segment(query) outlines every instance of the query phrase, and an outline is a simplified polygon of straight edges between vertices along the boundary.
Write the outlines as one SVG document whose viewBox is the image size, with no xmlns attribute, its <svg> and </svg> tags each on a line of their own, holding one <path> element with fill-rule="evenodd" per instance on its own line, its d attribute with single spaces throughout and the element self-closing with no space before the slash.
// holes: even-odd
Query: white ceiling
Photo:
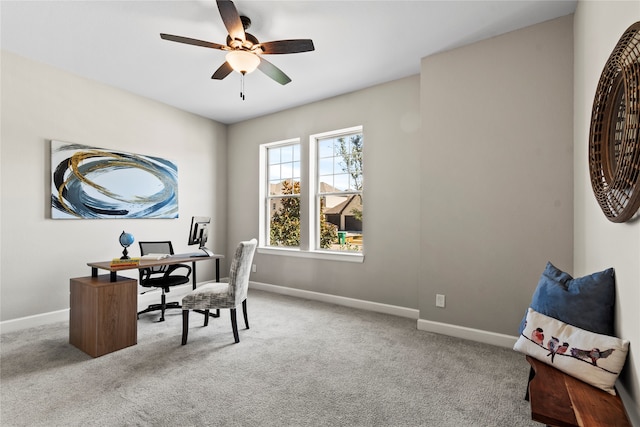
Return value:
<svg viewBox="0 0 640 427">
<path fill-rule="evenodd" d="M 309 38 L 314 41 L 316 51 L 289 55 L 264 55 L 266 59 L 284 71 L 293 81 L 283 87 L 257 70 L 245 79 L 246 101 L 240 99 L 240 75 L 234 72 L 222 81 L 211 80 L 211 75 L 224 61 L 225 52 L 162 40 L 159 36 L 161 32 L 225 44 L 227 34 L 214 1 L 13 1 L 1 0 L 0 7 L 2 49 L 224 123 L 233 123 L 419 73 L 421 58 L 571 13 L 575 10 L 576 0 L 492 1 L 256 1 L 235 0 L 237 9 L 253 21 L 249 32 L 263 42 L 282 39 Z"/>
</svg>

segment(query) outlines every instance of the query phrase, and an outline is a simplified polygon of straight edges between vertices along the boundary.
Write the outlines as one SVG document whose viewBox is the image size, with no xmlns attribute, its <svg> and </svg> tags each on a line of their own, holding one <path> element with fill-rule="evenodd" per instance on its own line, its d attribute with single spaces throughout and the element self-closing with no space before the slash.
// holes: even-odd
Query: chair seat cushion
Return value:
<svg viewBox="0 0 640 427">
<path fill-rule="evenodd" d="M 234 296 L 230 291 L 228 283 L 209 282 L 200 286 L 195 290 L 186 295 L 182 300 L 182 304 L 183 310 L 192 309 L 204 310 L 208 309 L 229 308 L 235 308 L 236 305 Z"/>
<path fill-rule="evenodd" d="M 166 277 L 151 278 L 144 281 L 139 284 L 144 287 L 149 287 L 166 288 L 183 284 L 187 283 L 191 280 L 187 277 L 178 275 L 172 276 L 170 275 Z"/>
</svg>

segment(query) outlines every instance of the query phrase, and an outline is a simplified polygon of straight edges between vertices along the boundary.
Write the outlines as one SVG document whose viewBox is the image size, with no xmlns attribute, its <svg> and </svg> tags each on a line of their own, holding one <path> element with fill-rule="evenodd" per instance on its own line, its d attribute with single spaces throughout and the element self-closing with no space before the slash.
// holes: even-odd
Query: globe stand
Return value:
<svg viewBox="0 0 640 427">
<path fill-rule="evenodd" d="M 127 247 L 124 247 L 123 254 L 123 256 L 119 258 L 122 260 L 126 260 L 131 258 L 128 255 Z"/>
</svg>

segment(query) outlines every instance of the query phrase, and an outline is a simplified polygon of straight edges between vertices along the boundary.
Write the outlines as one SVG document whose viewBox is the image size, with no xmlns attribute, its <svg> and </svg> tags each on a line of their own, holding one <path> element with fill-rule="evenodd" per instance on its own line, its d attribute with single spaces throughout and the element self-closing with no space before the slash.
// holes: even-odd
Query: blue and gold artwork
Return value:
<svg viewBox="0 0 640 427">
<path fill-rule="evenodd" d="M 178 181 L 177 166 L 171 161 L 157 157 L 134 154 L 119 151 L 57 141 L 51 141 L 51 168 L 52 172 L 51 189 L 52 219 L 91 218 L 95 219 L 114 218 L 178 218 Z"/>
</svg>

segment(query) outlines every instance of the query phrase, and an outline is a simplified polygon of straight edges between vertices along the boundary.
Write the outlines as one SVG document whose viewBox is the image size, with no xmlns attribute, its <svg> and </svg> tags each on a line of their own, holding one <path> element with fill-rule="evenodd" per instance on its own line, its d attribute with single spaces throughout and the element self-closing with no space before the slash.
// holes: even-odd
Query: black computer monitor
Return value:
<svg viewBox="0 0 640 427">
<path fill-rule="evenodd" d="M 207 240 L 208 236 L 208 232 L 207 228 L 211 221 L 209 217 L 192 216 L 192 219 L 189 234 L 188 245 L 199 245 L 199 249 L 203 253 L 194 254 L 194 256 L 212 256 L 213 252 L 209 249 L 205 247 Z"/>
</svg>

